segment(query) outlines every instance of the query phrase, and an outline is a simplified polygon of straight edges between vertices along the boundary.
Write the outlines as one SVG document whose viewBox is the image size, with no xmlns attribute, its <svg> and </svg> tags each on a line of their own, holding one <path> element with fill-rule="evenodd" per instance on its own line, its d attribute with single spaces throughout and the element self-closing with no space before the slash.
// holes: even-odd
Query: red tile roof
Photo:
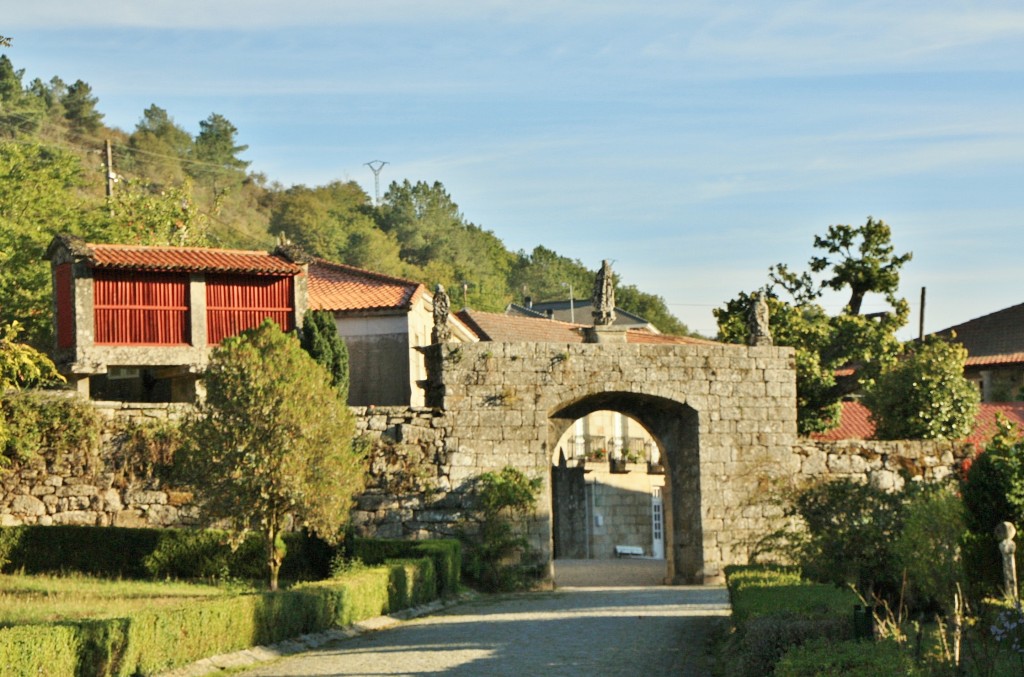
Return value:
<svg viewBox="0 0 1024 677">
<path fill-rule="evenodd" d="M 473 330 L 482 341 L 507 342 L 583 343 L 582 326 L 552 320 L 509 315 L 466 309 L 456 312 L 457 317 Z"/>
<path fill-rule="evenodd" d="M 684 345 L 722 345 L 718 342 L 706 339 L 684 336 L 677 336 L 653 333 L 644 329 L 628 329 L 626 333 L 627 343 L 636 344 Z"/>
<path fill-rule="evenodd" d="M 876 429 L 870 417 L 870 412 L 862 403 L 855 401 L 842 402 L 842 413 L 839 427 L 828 432 L 813 434 L 813 438 L 825 441 L 872 439 Z M 997 416 L 1001 416 L 1014 423 L 1024 431 L 1024 402 L 1012 402 L 1008 403 L 980 403 L 973 432 L 964 440 L 978 445 L 984 445 L 997 430 Z"/>
<path fill-rule="evenodd" d="M 103 244 L 86 244 L 86 258 L 95 268 L 171 272 L 215 272 L 272 275 L 296 275 L 302 271 L 301 267 L 281 256 L 265 252 L 191 247 L 149 246 Z"/>
<path fill-rule="evenodd" d="M 585 325 L 573 324 L 545 318 L 531 317 L 521 314 L 500 314 L 467 309 L 463 309 L 456 314 L 465 323 L 484 341 L 507 342 L 583 343 Z M 716 345 L 716 342 L 703 339 L 657 334 L 644 329 L 629 329 L 624 333 L 628 344 L 691 345 Z"/>
<path fill-rule="evenodd" d="M 308 296 L 310 309 L 340 312 L 397 310 L 407 311 L 425 291 L 425 287 L 420 283 L 374 272 L 342 264 L 338 264 L 318 259 L 309 264 Z"/>
</svg>

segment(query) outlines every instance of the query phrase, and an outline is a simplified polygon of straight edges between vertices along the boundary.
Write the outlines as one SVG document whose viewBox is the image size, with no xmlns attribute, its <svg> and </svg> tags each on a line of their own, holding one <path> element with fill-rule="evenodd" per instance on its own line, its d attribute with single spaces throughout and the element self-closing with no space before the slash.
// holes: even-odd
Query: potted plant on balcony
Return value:
<svg viewBox="0 0 1024 677">
<path fill-rule="evenodd" d="M 611 473 L 622 474 L 628 472 L 627 463 L 627 459 L 623 455 L 618 457 L 609 457 L 609 469 Z"/>
</svg>

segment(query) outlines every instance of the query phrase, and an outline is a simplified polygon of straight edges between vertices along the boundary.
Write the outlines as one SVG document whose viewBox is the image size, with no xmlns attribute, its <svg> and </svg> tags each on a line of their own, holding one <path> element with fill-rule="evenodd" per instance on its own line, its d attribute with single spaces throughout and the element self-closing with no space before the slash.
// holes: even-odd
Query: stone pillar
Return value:
<svg viewBox="0 0 1024 677">
<path fill-rule="evenodd" d="M 1014 525 L 1009 522 L 1002 522 L 995 528 L 995 535 L 999 542 L 999 547 L 1003 562 L 1004 584 L 1004 593 L 1007 598 L 1014 600 L 1018 599 L 1018 591 L 1015 558 L 1015 551 L 1016 547 L 1013 539 L 1016 533 Z"/>
</svg>

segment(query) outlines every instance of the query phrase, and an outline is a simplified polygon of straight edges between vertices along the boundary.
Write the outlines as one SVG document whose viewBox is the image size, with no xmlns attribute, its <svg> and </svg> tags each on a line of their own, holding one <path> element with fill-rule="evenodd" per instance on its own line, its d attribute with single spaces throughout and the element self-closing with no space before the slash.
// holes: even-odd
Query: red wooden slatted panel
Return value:
<svg viewBox="0 0 1024 677">
<path fill-rule="evenodd" d="M 190 337 L 188 314 L 189 276 L 184 273 L 164 273 L 106 270 L 94 270 L 95 343 L 119 345 L 128 344 L 173 345 L 188 344 Z"/>
<path fill-rule="evenodd" d="M 57 341 L 58 348 L 68 348 L 73 347 L 75 338 L 74 329 L 74 312 L 73 289 L 72 264 L 68 263 L 62 263 L 57 266 L 55 272 L 56 307 Z"/>
<path fill-rule="evenodd" d="M 284 330 L 289 331 L 294 328 L 293 277 L 230 275 L 207 274 L 206 279 L 207 313 L 207 338 L 209 344 L 216 344 L 225 338 L 257 326 L 269 317 Z"/>
</svg>

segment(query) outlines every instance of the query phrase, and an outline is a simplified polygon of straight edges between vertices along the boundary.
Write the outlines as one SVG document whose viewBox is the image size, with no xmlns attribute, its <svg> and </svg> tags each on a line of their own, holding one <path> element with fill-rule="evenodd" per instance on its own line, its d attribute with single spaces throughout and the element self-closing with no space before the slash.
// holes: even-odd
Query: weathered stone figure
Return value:
<svg viewBox="0 0 1024 677">
<path fill-rule="evenodd" d="M 751 302 L 748 311 L 748 331 L 749 335 L 748 344 L 754 346 L 773 346 L 769 323 L 770 311 L 763 294 L 754 292 L 751 297 Z"/>
<path fill-rule="evenodd" d="M 433 297 L 433 327 L 431 337 L 431 341 L 435 344 L 448 342 L 452 336 L 448 325 L 448 321 L 450 309 L 450 299 L 443 285 L 437 283 Z"/>
<path fill-rule="evenodd" d="M 999 542 L 999 547 L 1003 561 L 1004 583 L 1004 594 L 1009 598 L 1014 600 L 1018 599 L 1018 590 L 1015 557 L 1015 545 L 1014 538 L 1017 531 L 1011 522 L 1002 522 L 995 528 L 995 535 Z"/>
<path fill-rule="evenodd" d="M 594 325 L 599 326 L 614 324 L 615 316 L 614 282 L 610 262 L 603 259 L 602 265 L 595 278 L 594 291 L 592 300 Z"/>
</svg>

